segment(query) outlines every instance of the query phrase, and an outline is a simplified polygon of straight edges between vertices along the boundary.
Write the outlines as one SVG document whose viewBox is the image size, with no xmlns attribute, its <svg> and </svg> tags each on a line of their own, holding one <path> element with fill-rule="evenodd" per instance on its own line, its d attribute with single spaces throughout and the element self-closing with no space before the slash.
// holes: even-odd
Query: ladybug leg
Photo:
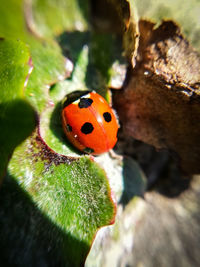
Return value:
<svg viewBox="0 0 200 267">
<path fill-rule="evenodd" d="M 112 149 L 110 151 L 109 149 L 109 154 L 111 158 L 118 160 L 121 162 L 123 160 L 123 156 L 118 154 Z"/>
</svg>

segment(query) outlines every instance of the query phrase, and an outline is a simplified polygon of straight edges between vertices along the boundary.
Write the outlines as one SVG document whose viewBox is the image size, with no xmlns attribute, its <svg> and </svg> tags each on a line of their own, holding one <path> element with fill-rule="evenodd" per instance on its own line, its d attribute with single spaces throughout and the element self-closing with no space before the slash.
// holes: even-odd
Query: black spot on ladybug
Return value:
<svg viewBox="0 0 200 267">
<path fill-rule="evenodd" d="M 94 152 L 94 149 L 87 147 L 83 150 L 84 152 L 89 154 Z"/>
<path fill-rule="evenodd" d="M 81 128 L 81 132 L 85 134 L 88 134 L 92 133 L 92 132 L 94 129 L 93 125 L 91 123 L 87 122 L 83 124 Z"/>
<path fill-rule="evenodd" d="M 90 91 L 82 91 L 78 90 L 76 91 L 75 91 L 65 96 L 65 97 L 62 103 L 63 108 L 67 107 L 69 105 L 83 96 L 88 94 L 92 92 Z"/>
<path fill-rule="evenodd" d="M 73 131 L 72 130 L 72 126 L 68 124 L 66 126 L 66 130 L 69 132 Z"/>
<path fill-rule="evenodd" d="M 108 112 L 104 112 L 103 115 L 104 119 L 106 122 L 110 122 L 112 119 L 112 117 L 110 113 Z"/>
<path fill-rule="evenodd" d="M 79 108 L 88 108 L 90 105 L 91 107 L 91 105 L 93 102 L 94 101 L 90 98 L 81 98 L 78 104 Z"/>
</svg>

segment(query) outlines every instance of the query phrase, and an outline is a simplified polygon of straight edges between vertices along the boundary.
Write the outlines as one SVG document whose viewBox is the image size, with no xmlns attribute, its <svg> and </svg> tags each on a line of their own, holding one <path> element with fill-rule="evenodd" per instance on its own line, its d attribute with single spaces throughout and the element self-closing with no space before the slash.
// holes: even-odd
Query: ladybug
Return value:
<svg viewBox="0 0 200 267">
<path fill-rule="evenodd" d="M 62 105 L 62 124 L 65 134 L 70 142 L 78 149 L 86 153 L 96 155 L 106 152 L 112 148 L 113 148 L 117 141 L 117 134 L 119 126 L 117 119 L 115 114 L 104 98 L 94 91 L 76 91 L 67 95 L 64 100 Z"/>
</svg>

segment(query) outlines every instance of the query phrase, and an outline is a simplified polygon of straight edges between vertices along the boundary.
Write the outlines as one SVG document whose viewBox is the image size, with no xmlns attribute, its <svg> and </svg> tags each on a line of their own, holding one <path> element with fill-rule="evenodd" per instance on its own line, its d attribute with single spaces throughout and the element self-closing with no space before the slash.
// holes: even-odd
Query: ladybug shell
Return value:
<svg viewBox="0 0 200 267">
<path fill-rule="evenodd" d="M 86 153 L 90 153 L 95 155 L 103 153 L 113 148 L 117 141 L 117 134 L 119 126 L 115 115 L 113 111 L 108 104 L 105 99 L 94 91 L 76 91 L 66 96 L 66 98 L 63 104 L 62 117 L 62 123 L 64 131 L 69 141 L 78 149 Z"/>
</svg>

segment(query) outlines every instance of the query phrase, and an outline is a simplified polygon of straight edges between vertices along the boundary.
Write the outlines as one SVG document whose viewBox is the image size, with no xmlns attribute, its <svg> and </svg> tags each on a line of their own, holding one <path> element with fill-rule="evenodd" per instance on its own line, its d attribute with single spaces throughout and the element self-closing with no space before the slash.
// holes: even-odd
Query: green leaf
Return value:
<svg viewBox="0 0 200 267">
<path fill-rule="evenodd" d="M 45 231 L 42 236 L 43 241 L 38 237 L 36 244 L 32 241 L 29 245 L 33 246 L 33 250 L 43 249 L 39 242 L 45 242 L 50 239 L 51 244 L 55 238 L 52 238 L 51 228 L 53 227 L 55 237 L 60 236 L 61 240 L 55 241 L 59 247 L 61 260 L 68 266 L 80 266 L 85 259 L 97 229 L 106 224 L 110 224 L 113 220 L 113 215 L 114 205 L 110 199 L 110 189 L 108 183 L 105 179 L 105 173 L 98 165 L 85 156 L 79 159 L 71 159 L 61 156 L 50 150 L 36 132 L 20 146 L 15 152 L 9 165 L 9 174 L 6 180 L 6 185 L 8 188 L 7 194 L 13 190 L 7 184 L 14 184 L 17 189 L 9 198 L 13 198 L 15 194 L 19 202 L 24 202 L 24 197 L 28 194 L 31 198 L 26 205 L 29 212 L 36 207 L 40 211 L 42 223 L 47 224 Z M 10 212 L 6 215 L 9 222 L 13 218 L 13 224 L 15 224 L 15 218 Z M 26 236 L 32 235 L 31 230 L 28 226 L 28 229 L 24 229 Z M 30 218 L 25 215 L 23 220 L 27 225 Z M 33 223 L 32 226 L 36 231 L 36 226 L 40 230 L 41 225 Z M 57 253 L 57 247 L 52 247 L 53 253 Z M 21 190 L 24 192 L 20 198 L 18 195 Z M 19 213 L 23 212 L 23 208 L 19 207 Z M 23 162 L 20 168 L 17 167 Z M 61 236 L 60 232 L 64 233 Z M 22 238 L 19 233 L 19 238 Z M 44 253 L 48 254 L 46 250 Z M 14 214 L 16 216 L 20 215 Z"/>
<path fill-rule="evenodd" d="M 0 35 L 6 37 L 19 38 L 28 44 L 34 68 L 31 74 L 25 91 L 22 92 L 28 106 L 32 105 L 37 112 L 38 122 L 36 129 L 25 141 L 16 148 L 9 163 L 7 174 L 1 189 L 0 230 L 0 235 L 5 237 L 0 240 L 0 243 L 4 256 L 1 262 L 4 266 L 17 264 L 22 266 L 30 266 L 33 262 L 37 265 L 74 266 L 83 265 L 97 230 L 101 227 L 114 222 L 115 206 L 111 197 L 111 192 L 105 172 L 92 158 L 84 156 L 75 158 L 68 155 L 73 151 L 75 156 L 80 156 L 68 143 L 64 136 L 60 120 L 60 103 L 65 94 L 73 90 L 90 88 L 91 78 L 88 79 L 88 68 L 91 58 L 90 44 L 87 32 L 75 34 L 77 38 L 84 36 L 83 41 L 78 48 L 74 47 L 70 50 L 75 68 L 71 78 L 64 80 L 70 73 L 66 63 L 70 62 L 63 56 L 65 45 L 71 45 L 68 41 L 58 43 L 66 26 L 68 30 L 77 30 L 69 25 L 76 25 L 80 16 L 69 16 L 66 22 L 62 22 L 66 14 L 70 13 L 68 6 L 65 1 L 27 1 L 25 7 L 23 1 L 8 0 L 5 4 L 0 6 L 0 13 L 4 14 L 3 21 L 0 20 Z M 27 109 L 24 113 L 21 105 L 17 105 L 15 113 L 26 122 L 31 116 Z M 103 89 L 106 93 L 107 72 L 103 72 L 101 78 L 96 78 L 103 85 Z M 17 90 L 13 89 L 9 95 L 13 106 L 13 96 Z M 77 8 L 79 1 L 67 1 Z M 61 20 L 58 19 L 60 12 L 64 15 Z M 10 131 L 11 138 L 16 132 Z M 53 39 L 59 31 L 60 36 Z M 20 129 L 24 133 L 23 124 Z M 100 69 L 96 63 L 96 70 Z M 8 134 L 5 129 L 4 135 Z M 22 11 L 25 10 L 25 17 Z"/>
<path fill-rule="evenodd" d="M 58 44 L 54 40 L 50 39 L 47 40 L 40 38 L 36 35 L 34 36 L 30 26 L 29 21 L 25 19 L 24 8 L 27 12 L 25 1 L 21 0 L 16 1 L 14 0 L 9 0 L 4 3 L 5 4 L 0 6 L 0 14 L 4 14 L 3 15 L 0 20 L 0 37 L 6 37 L 13 38 L 22 40 L 30 46 L 31 57 L 33 62 L 34 68 L 33 72 L 30 78 L 25 94 L 28 100 L 36 109 L 39 113 L 45 106 L 48 98 L 48 93 L 49 85 L 53 84 L 59 80 L 62 80 L 69 75 L 67 68 L 66 62 L 66 58 L 62 55 L 62 51 Z M 30 13 L 26 16 L 29 17 Z"/>
<path fill-rule="evenodd" d="M 0 175 L 1 179 L 5 169 L 8 161 L 15 147 L 21 143 L 32 131 L 35 125 L 35 116 L 33 108 L 30 105 L 25 99 L 24 94 L 25 88 L 32 68 L 30 56 L 29 49 L 27 45 L 20 41 L 15 41 L 0 39 L 0 60 L 1 64 L 0 69 L 0 79 L 1 83 L 0 88 L 0 123 L 1 127 L 0 136 Z"/>
<path fill-rule="evenodd" d="M 27 5 L 29 11 L 27 15 L 32 14 L 33 20 L 34 21 L 30 21 L 30 16 L 26 19 L 31 22 L 32 29 L 37 32 L 40 36 L 51 37 L 60 35 L 64 31 L 62 30 L 69 31 L 86 31 L 88 28 L 88 16 L 89 8 L 88 1 L 81 0 L 79 1 L 72 1 L 60 0 L 56 1 L 52 0 L 31 0 Z"/>
</svg>

